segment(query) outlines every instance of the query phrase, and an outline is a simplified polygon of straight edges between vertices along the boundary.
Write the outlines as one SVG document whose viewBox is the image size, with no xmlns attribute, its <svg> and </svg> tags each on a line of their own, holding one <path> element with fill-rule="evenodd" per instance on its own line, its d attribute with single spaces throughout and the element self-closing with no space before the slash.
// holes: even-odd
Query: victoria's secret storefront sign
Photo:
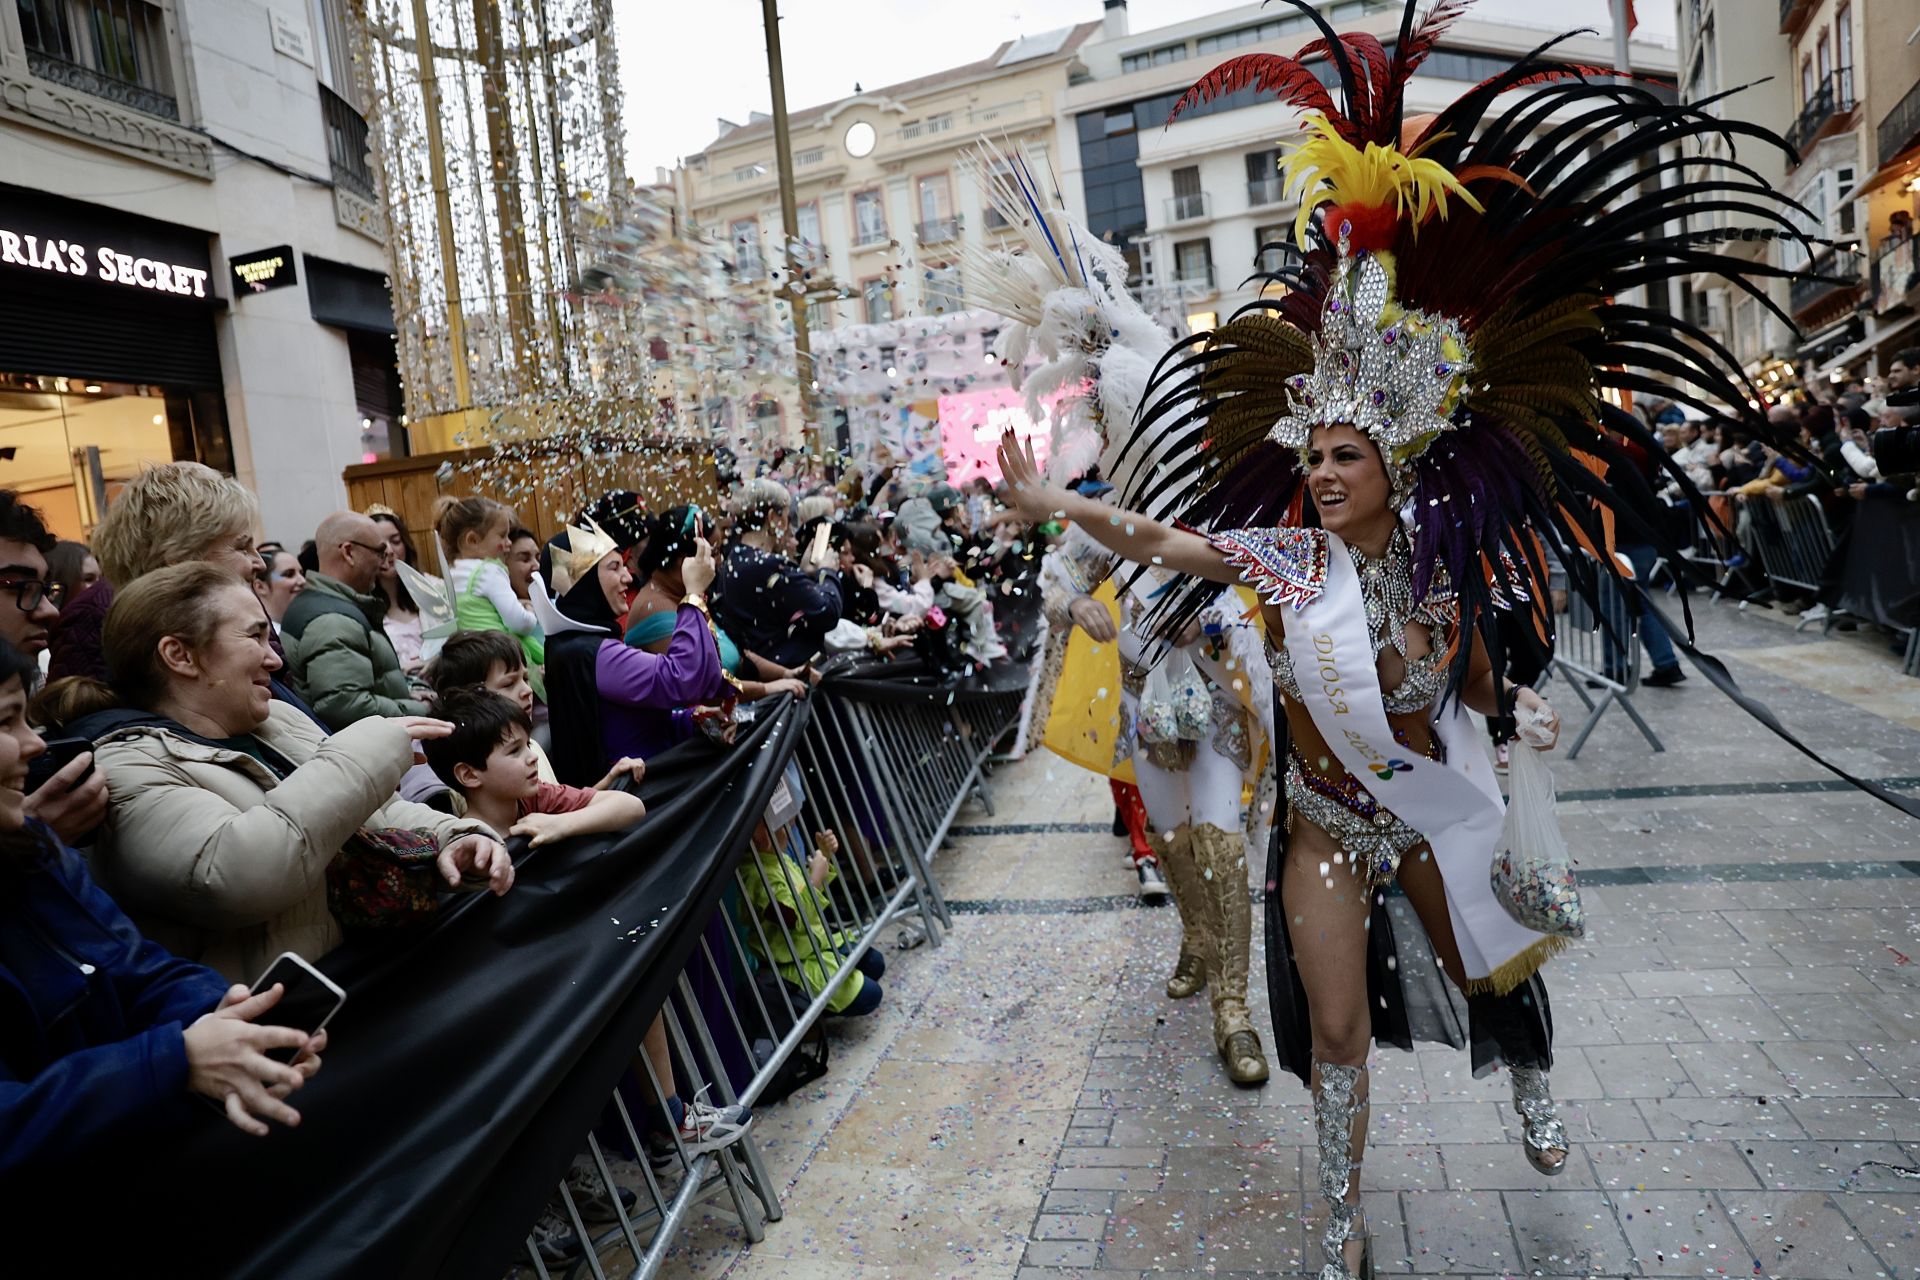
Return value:
<svg viewBox="0 0 1920 1280">
<path fill-rule="evenodd" d="M 205 233 L 143 219 L 124 219 L 100 207 L 0 185 L 0 271 L 32 270 L 50 283 L 61 278 L 210 303 L 218 300 L 211 287 L 211 265 Z"/>
</svg>

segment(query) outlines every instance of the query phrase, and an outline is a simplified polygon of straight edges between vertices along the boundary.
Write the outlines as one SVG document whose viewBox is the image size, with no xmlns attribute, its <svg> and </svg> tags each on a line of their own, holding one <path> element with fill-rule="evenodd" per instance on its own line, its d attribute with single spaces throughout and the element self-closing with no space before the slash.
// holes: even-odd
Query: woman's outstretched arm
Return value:
<svg viewBox="0 0 1920 1280">
<path fill-rule="evenodd" d="M 1092 500 L 1046 482 L 1029 443 L 1022 443 L 1010 432 L 1004 435 L 996 454 L 1011 504 L 1029 524 L 1055 519 L 1067 519 L 1092 538 L 1133 563 L 1154 566 L 1224 584 L 1236 583 L 1240 578 L 1224 557 L 1204 536 L 1153 521 L 1147 517 Z"/>
</svg>

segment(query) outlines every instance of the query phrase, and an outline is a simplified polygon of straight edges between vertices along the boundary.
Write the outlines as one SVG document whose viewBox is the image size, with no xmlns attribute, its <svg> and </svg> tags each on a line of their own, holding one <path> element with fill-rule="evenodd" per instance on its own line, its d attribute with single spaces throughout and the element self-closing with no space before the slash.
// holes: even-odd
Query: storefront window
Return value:
<svg viewBox="0 0 1920 1280">
<path fill-rule="evenodd" d="M 173 394 L 159 387 L 54 377 L 0 375 L 0 486 L 19 492 L 43 513 L 50 527 L 61 537 L 84 541 L 122 485 L 144 465 L 197 457 L 197 433 L 195 397 Z"/>
</svg>

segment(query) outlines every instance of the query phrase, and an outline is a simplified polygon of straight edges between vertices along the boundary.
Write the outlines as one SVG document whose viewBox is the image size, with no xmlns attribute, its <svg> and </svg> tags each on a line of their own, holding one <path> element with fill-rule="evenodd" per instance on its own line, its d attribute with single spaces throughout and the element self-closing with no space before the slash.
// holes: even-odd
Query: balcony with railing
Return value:
<svg viewBox="0 0 1920 1280">
<path fill-rule="evenodd" d="M 1827 125 L 1855 107 L 1853 67 L 1840 67 L 1825 76 L 1787 131 L 1787 139 L 1796 150 L 1803 153 L 1810 144 L 1818 139 Z"/>
<path fill-rule="evenodd" d="M 1871 290 L 1873 310 L 1877 314 L 1884 314 L 1908 305 L 1910 296 L 1920 287 L 1920 261 L 1915 254 L 1920 241 L 1912 237 L 1885 242 L 1874 257 L 1871 269 Z"/>
<path fill-rule="evenodd" d="M 1209 263 L 1204 265 L 1176 268 L 1171 283 L 1186 297 L 1201 297 L 1215 292 L 1215 267 Z"/>
<path fill-rule="evenodd" d="M 146 0 L 16 0 L 29 69 L 34 76 L 166 120 L 180 120 L 171 79 L 170 44 L 161 7 Z"/>
<path fill-rule="evenodd" d="M 1889 164 L 1900 154 L 1920 141 L 1920 81 L 1915 81 L 1901 100 L 1877 126 L 1877 164 L 1883 166 Z"/>
<path fill-rule="evenodd" d="M 916 228 L 917 239 L 923 246 L 951 242 L 960 236 L 961 220 L 957 215 L 920 222 Z"/>
<path fill-rule="evenodd" d="M 1209 217 L 1210 203 L 1207 193 L 1187 193 L 1170 196 L 1165 202 L 1166 220 L 1169 225 L 1200 220 Z"/>
<path fill-rule="evenodd" d="M 378 199 L 375 178 L 368 163 L 369 143 L 367 122 L 351 104 L 323 84 L 319 86 L 320 104 L 332 175 L 335 184 L 369 201 Z"/>
<path fill-rule="evenodd" d="M 1790 289 L 1790 311 L 1798 317 L 1834 300 L 1838 295 L 1857 288 L 1862 280 L 1862 260 L 1858 254 L 1832 250 L 1820 254 L 1793 280 Z"/>
<path fill-rule="evenodd" d="M 1260 207 L 1280 203 L 1285 197 L 1285 182 L 1279 176 L 1249 180 L 1247 186 L 1249 207 Z"/>
</svg>

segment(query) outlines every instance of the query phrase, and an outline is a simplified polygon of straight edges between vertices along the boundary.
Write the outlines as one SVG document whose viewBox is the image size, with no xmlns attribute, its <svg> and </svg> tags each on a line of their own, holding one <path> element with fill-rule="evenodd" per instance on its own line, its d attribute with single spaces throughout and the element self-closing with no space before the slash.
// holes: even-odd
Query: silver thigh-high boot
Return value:
<svg viewBox="0 0 1920 1280">
<path fill-rule="evenodd" d="M 1533 1067 L 1510 1067 L 1513 1105 L 1523 1124 L 1523 1150 L 1530 1163 L 1542 1174 L 1551 1177 L 1564 1173 L 1570 1149 L 1566 1131 L 1550 1092 L 1548 1071 Z"/>
<path fill-rule="evenodd" d="M 1360 1207 L 1349 1198 L 1356 1195 L 1361 1161 L 1353 1155 L 1357 1122 L 1363 1133 L 1368 1105 L 1368 1072 L 1366 1068 L 1314 1062 L 1317 1081 L 1314 1090 L 1315 1121 L 1320 1157 L 1320 1190 L 1327 1203 L 1327 1217 L 1322 1240 L 1325 1261 L 1317 1280 L 1373 1280 L 1370 1236 L 1365 1232 Z M 1357 1270 L 1348 1266 L 1345 1246 L 1357 1236 L 1363 1245 Z"/>
</svg>

